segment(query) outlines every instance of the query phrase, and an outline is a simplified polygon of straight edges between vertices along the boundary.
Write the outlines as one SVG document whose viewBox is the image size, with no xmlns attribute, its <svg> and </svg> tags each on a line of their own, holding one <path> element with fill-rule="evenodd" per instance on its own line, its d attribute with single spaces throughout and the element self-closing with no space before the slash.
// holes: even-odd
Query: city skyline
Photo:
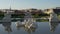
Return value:
<svg viewBox="0 0 60 34">
<path fill-rule="evenodd" d="M 12 10 L 13 9 L 26 9 L 31 8 L 44 9 L 49 8 L 60 7 L 60 0 L 0 0 L 0 9 L 9 9 L 11 5 Z"/>
</svg>

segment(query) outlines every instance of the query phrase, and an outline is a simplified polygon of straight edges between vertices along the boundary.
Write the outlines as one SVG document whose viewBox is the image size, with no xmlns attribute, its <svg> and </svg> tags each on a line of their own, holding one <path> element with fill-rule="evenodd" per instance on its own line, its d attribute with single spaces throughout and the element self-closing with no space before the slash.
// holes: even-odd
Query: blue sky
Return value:
<svg viewBox="0 0 60 34">
<path fill-rule="evenodd" d="M 26 9 L 31 8 L 44 9 L 49 8 L 60 7 L 60 0 L 0 0 L 0 8 L 5 9 L 5 8 L 9 8 L 11 4 L 12 9 Z"/>
</svg>

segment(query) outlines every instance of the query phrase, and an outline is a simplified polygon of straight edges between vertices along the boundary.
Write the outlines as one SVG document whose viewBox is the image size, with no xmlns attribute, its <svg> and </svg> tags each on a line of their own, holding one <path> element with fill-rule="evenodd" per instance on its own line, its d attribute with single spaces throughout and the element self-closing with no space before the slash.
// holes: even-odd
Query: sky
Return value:
<svg viewBox="0 0 60 34">
<path fill-rule="evenodd" d="M 11 5 L 12 10 L 13 9 L 27 9 L 31 8 L 44 9 L 51 8 L 60 7 L 60 0 L 0 0 L 0 9 L 9 9 Z"/>
</svg>

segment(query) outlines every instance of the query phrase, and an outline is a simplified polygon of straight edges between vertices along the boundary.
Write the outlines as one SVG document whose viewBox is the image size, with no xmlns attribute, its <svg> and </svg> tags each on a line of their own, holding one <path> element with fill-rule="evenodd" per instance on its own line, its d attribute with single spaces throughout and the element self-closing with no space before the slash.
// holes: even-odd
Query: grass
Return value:
<svg viewBox="0 0 60 34">
<path fill-rule="evenodd" d="M 45 14 L 33 14 L 31 15 L 35 18 L 47 17 L 49 17 L 49 15 Z"/>
<path fill-rule="evenodd" d="M 59 20 L 60 19 L 60 15 L 58 15 Z"/>
<path fill-rule="evenodd" d="M 48 22 L 50 20 L 39 19 L 35 21 L 39 22 Z"/>
<path fill-rule="evenodd" d="M 46 18 L 50 16 L 46 14 L 45 14 L 33 14 L 31 15 L 35 18 Z M 10 18 L 24 18 L 25 15 L 23 14 L 14 14 L 10 15 L 13 17 Z M 39 19 L 36 21 L 41 22 L 45 22 L 49 20 L 41 20 Z M 0 14 L 0 18 L 1 20 L 4 16 L 4 14 Z M 60 15 L 58 15 L 59 20 L 60 19 Z"/>
<path fill-rule="evenodd" d="M 24 18 L 25 15 L 23 14 L 14 14 L 10 15 L 13 17 L 10 18 Z"/>
</svg>

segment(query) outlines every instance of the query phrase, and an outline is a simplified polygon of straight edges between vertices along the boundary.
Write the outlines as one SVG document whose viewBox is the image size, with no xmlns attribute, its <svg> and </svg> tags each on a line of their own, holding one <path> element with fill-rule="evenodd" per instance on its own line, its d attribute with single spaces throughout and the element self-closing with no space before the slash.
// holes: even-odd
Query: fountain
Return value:
<svg viewBox="0 0 60 34">
<path fill-rule="evenodd" d="M 0 21 L 1 22 L 11 22 L 11 15 L 10 11 L 6 11 L 8 12 L 4 14 L 4 18 L 1 20 Z"/>
<path fill-rule="evenodd" d="M 49 21 L 50 22 L 59 22 L 59 20 L 56 13 L 55 13 L 53 9 L 48 9 L 50 10 L 44 13 L 50 14 Z"/>
<path fill-rule="evenodd" d="M 50 14 L 50 18 L 49 21 L 52 22 L 58 22 L 59 21 L 57 15 L 58 14 L 52 13 L 54 14 Z"/>
<path fill-rule="evenodd" d="M 22 25 L 23 25 L 28 28 L 35 27 L 37 27 L 37 24 L 34 18 L 32 18 L 32 16 L 30 12 L 27 12 L 25 13 L 24 22 L 17 21 L 16 26 L 19 25 L 17 26 Z"/>
<path fill-rule="evenodd" d="M 31 13 L 30 12 L 26 12 L 25 16 L 26 14 L 25 19 L 25 27 L 29 28 L 33 27 L 37 27 L 37 25 L 33 18 L 32 17 Z"/>
</svg>

